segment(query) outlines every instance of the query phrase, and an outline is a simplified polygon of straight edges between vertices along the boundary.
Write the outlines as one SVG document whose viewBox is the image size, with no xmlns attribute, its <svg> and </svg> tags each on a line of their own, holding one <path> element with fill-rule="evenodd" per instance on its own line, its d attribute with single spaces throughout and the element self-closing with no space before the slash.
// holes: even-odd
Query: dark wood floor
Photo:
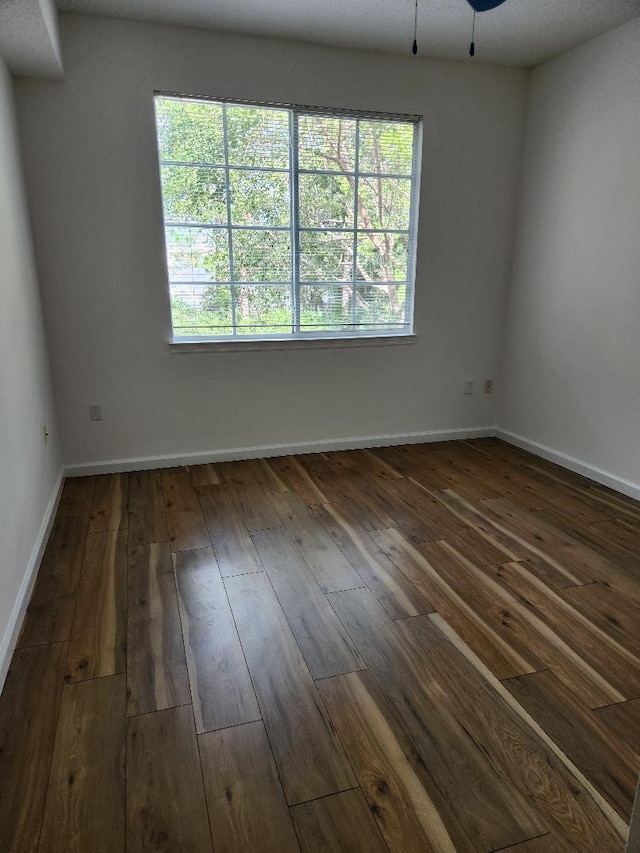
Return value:
<svg viewBox="0 0 640 853">
<path fill-rule="evenodd" d="M 67 480 L 0 704 L 0 851 L 174 852 L 335 851 L 579 853 L 623 851 L 640 762 L 640 505 L 494 439 L 226 463 Z"/>
</svg>

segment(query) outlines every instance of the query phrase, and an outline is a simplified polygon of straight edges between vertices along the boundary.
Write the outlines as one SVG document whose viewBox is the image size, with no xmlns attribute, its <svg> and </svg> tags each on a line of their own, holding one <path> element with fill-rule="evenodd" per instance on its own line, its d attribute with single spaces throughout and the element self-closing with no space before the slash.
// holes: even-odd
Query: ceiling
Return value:
<svg viewBox="0 0 640 853">
<path fill-rule="evenodd" d="M 413 38 L 414 0 L 0 0 L 0 54 L 13 74 L 59 79 L 64 75 L 57 26 L 57 10 L 84 13 L 286 39 L 333 46 L 374 51 L 410 57 Z M 640 0 L 508 0 L 496 9 L 476 15 L 476 62 L 532 67 L 640 15 Z M 418 0 L 418 56 L 467 61 L 473 14 L 466 0 Z"/>
<path fill-rule="evenodd" d="M 60 10 L 182 25 L 405 55 L 410 55 L 413 38 L 414 0 L 56 0 Z M 531 67 L 640 15 L 640 0 L 507 0 L 501 7 L 476 15 L 476 61 Z M 418 54 L 425 56 L 450 59 L 467 59 L 473 13 L 466 0 L 418 0 Z"/>
</svg>

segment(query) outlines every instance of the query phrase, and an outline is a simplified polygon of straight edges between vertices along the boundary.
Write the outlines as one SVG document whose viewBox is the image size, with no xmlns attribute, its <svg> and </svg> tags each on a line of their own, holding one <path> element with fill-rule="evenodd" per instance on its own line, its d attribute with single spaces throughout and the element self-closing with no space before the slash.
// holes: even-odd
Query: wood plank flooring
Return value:
<svg viewBox="0 0 640 853">
<path fill-rule="evenodd" d="M 0 852 L 7 853 L 66 851 L 213 853 L 284 853 L 322 851 L 417 853 L 623 853 L 640 765 L 640 504 L 493 438 L 234 462 L 72 479 L 65 486 L 0 702 Z"/>
</svg>

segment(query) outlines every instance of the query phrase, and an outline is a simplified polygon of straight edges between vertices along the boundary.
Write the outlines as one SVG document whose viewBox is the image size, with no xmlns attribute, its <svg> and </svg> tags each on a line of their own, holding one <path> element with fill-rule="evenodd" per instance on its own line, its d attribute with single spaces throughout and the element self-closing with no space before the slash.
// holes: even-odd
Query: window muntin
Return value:
<svg viewBox="0 0 640 853">
<path fill-rule="evenodd" d="M 339 112 L 328 114 L 303 108 L 255 105 L 157 95 L 156 112 L 171 311 L 174 342 L 251 339 L 379 336 L 411 334 L 418 181 L 419 123 L 416 117 L 373 116 Z"/>
</svg>

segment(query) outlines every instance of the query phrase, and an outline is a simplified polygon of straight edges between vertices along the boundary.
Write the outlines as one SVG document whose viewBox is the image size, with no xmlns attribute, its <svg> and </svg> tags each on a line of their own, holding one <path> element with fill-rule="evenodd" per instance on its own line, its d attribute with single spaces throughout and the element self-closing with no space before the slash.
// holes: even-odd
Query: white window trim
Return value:
<svg viewBox="0 0 640 853">
<path fill-rule="evenodd" d="M 245 335 L 198 337 L 173 336 L 169 343 L 170 352 L 183 354 L 197 352 L 226 351 L 246 351 L 324 348 L 410 344 L 415 343 L 415 290 L 419 205 L 420 200 L 423 118 L 419 115 L 363 111 L 346 109 L 313 107 L 293 104 L 179 94 L 174 92 L 154 91 L 154 97 L 174 98 L 194 101 L 290 110 L 295 133 L 289 171 L 280 168 L 237 166 L 228 162 L 218 167 L 225 170 L 228 184 L 230 170 L 290 172 L 292 179 L 292 191 L 297 196 L 298 174 L 335 174 L 327 170 L 298 169 L 297 125 L 299 114 L 402 122 L 414 124 L 412 167 L 412 175 L 389 173 L 383 177 L 410 179 L 412 184 L 408 234 L 407 280 L 397 284 L 406 284 L 410 315 L 405 328 L 382 331 L 374 335 L 370 329 L 337 335 L 333 332 L 294 331 L 286 335 Z M 290 226 L 237 226 L 237 230 L 287 231 L 297 235 L 305 231 L 341 231 L 354 234 L 354 242 L 361 233 L 408 233 L 403 229 L 336 229 L 295 225 L 292 221 Z M 297 239 L 295 244 L 292 288 L 297 289 L 306 284 L 323 284 L 315 281 L 305 282 L 300 280 Z M 191 227 L 214 228 L 231 231 L 236 227 L 230 224 L 230 197 L 227 193 L 227 225 L 183 223 Z M 356 177 L 377 177 L 377 173 L 355 171 L 340 173 Z M 299 300 L 295 299 L 294 325 L 299 327 Z M 167 227 L 178 226 L 182 224 L 165 222 L 163 209 L 163 234 Z M 167 291 L 169 298 L 171 284 L 167 268 Z M 354 210 L 357 203 L 357 183 L 354 195 Z M 292 211 L 297 208 L 297 197 L 292 203 Z M 355 279 L 350 283 L 355 288 L 359 282 Z M 162 161 L 165 166 L 174 161 Z M 215 164 L 200 164 L 215 168 Z M 175 161 L 175 165 L 185 165 L 179 161 Z M 356 135 L 356 148 L 360 141 Z"/>
<path fill-rule="evenodd" d="M 293 337 L 277 337 L 273 336 L 261 338 L 257 337 L 241 336 L 233 340 L 216 338 L 191 340 L 175 338 L 168 343 L 169 350 L 174 354 L 182 354 L 229 351 L 258 351 L 300 349 L 324 349 L 415 344 L 418 336 L 415 332 L 409 333 L 404 332 L 374 336 L 363 333 L 359 336 L 323 337 L 317 336 L 304 339 Z"/>
</svg>

